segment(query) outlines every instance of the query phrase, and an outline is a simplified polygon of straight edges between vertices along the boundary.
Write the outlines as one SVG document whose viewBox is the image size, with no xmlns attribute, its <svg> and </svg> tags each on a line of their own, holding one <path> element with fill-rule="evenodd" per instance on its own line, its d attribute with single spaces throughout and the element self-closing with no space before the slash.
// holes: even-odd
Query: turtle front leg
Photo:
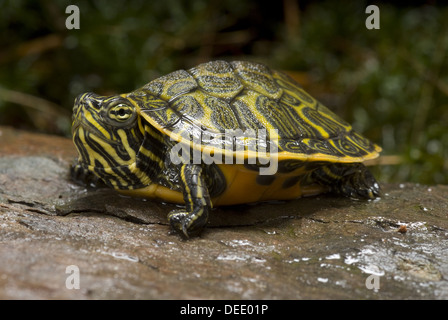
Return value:
<svg viewBox="0 0 448 320">
<path fill-rule="evenodd" d="M 75 182 L 81 185 L 87 186 L 98 187 L 104 187 L 105 185 L 94 173 L 84 168 L 80 165 L 75 163 L 70 166 L 70 178 Z"/>
<path fill-rule="evenodd" d="M 183 193 L 186 206 L 186 210 L 173 210 L 168 215 L 168 219 L 174 230 L 188 238 L 199 234 L 208 221 L 208 215 L 212 206 L 208 190 L 206 186 L 201 165 L 189 164 L 185 164 L 181 166 L 180 175 L 183 188 Z"/>
</svg>

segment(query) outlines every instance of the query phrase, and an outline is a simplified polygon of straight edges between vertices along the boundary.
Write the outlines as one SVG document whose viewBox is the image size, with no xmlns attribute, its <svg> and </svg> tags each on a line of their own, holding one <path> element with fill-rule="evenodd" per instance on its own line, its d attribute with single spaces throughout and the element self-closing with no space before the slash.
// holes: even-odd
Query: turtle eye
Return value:
<svg viewBox="0 0 448 320">
<path fill-rule="evenodd" d="M 124 103 L 118 103 L 120 104 L 113 105 L 109 108 L 108 113 L 108 118 L 114 122 L 116 124 L 127 124 L 132 122 L 132 121 L 135 117 L 135 111 L 133 107 Z"/>
</svg>

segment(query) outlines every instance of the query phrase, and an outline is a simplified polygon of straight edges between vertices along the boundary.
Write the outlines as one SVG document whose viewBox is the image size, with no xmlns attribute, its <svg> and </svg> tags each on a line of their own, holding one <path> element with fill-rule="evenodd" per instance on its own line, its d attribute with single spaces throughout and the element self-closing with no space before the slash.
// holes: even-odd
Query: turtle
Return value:
<svg viewBox="0 0 448 320">
<path fill-rule="evenodd" d="M 272 200 L 287 200 L 329 192 L 348 197 L 363 199 L 373 199 L 381 196 L 380 186 L 364 162 L 379 156 L 382 148 L 354 130 L 352 126 L 306 92 L 303 87 L 288 75 L 257 62 L 216 60 L 200 64 L 187 70 L 181 69 L 160 77 L 130 93 L 104 96 L 89 92 L 81 94 L 75 99 L 73 110 L 72 134 L 79 156 L 71 171 L 74 178 L 86 181 L 96 181 L 132 197 L 143 197 L 181 205 L 182 209 L 169 211 L 167 218 L 172 228 L 184 237 L 198 236 L 207 224 L 210 214 L 215 207 L 248 203 L 261 203 Z"/>
</svg>

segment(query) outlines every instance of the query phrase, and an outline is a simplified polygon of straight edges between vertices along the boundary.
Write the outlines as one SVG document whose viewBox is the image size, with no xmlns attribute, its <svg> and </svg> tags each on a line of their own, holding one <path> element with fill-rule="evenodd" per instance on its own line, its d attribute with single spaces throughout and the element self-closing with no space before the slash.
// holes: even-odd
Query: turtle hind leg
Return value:
<svg viewBox="0 0 448 320">
<path fill-rule="evenodd" d="M 381 195 L 381 191 L 379 185 L 371 173 L 363 164 L 359 163 L 342 164 L 338 163 L 336 164 L 331 164 L 320 167 L 313 171 L 312 178 L 320 184 L 323 185 L 329 186 L 331 191 L 348 197 L 366 199 L 373 199 Z"/>
<path fill-rule="evenodd" d="M 187 238 L 198 235 L 202 230 L 208 221 L 208 215 L 212 206 L 208 190 L 206 186 L 201 166 L 192 164 L 184 164 L 181 168 L 180 176 L 183 187 L 184 199 L 186 206 L 186 210 L 173 210 L 168 215 L 168 219 L 173 229 Z"/>
</svg>

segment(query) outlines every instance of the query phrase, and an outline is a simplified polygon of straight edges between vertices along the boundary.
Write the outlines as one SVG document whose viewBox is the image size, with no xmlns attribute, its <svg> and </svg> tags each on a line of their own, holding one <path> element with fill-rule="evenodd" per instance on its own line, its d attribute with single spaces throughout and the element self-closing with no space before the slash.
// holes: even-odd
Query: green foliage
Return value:
<svg viewBox="0 0 448 320">
<path fill-rule="evenodd" d="M 70 117 L 73 100 L 79 94 L 88 90 L 103 94 L 131 91 L 157 77 L 180 68 L 187 68 L 211 59 L 246 59 L 264 62 L 276 68 L 294 72 L 304 79 L 306 89 L 372 140 L 382 145 L 386 156 L 399 156 L 401 160 L 396 165 L 381 165 L 374 169 L 382 181 L 411 181 L 425 183 L 448 183 L 448 20 L 448 8 L 443 6 L 394 6 L 380 2 L 380 30 L 368 30 L 365 26 L 365 2 L 348 2 L 324 1 L 299 3 L 293 0 L 265 2 L 232 0 L 109 1 L 105 0 L 78 1 L 60 0 L 0 0 L 0 125 L 10 125 L 31 130 L 70 135 Z M 72 4 L 80 7 L 80 30 L 67 30 L 65 8 Z"/>
</svg>

